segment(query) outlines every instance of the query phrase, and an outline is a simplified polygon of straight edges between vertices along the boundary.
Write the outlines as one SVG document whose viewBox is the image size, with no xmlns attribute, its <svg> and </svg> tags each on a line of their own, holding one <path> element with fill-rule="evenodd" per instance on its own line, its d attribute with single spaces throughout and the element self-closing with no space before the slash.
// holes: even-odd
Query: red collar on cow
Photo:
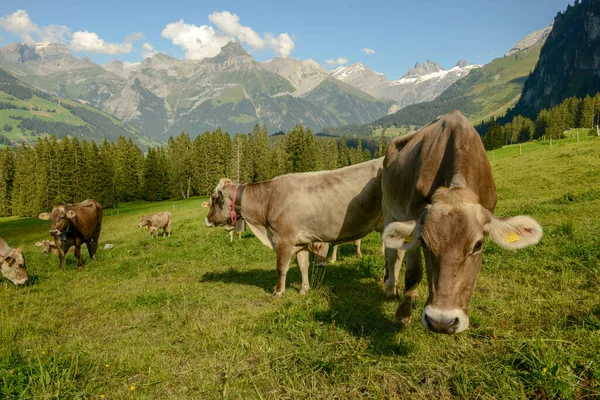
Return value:
<svg viewBox="0 0 600 400">
<path fill-rule="evenodd" d="M 243 190 L 244 192 L 245 185 L 237 184 L 234 190 L 233 198 L 231 203 L 230 218 L 233 225 L 235 226 L 237 220 L 242 219 L 241 212 L 241 201 Z"/>
</svg>

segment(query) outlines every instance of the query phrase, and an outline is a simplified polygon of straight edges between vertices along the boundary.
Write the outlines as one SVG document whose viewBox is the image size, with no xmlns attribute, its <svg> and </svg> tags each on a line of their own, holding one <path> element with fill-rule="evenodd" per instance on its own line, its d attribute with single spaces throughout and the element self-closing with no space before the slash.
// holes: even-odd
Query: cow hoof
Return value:
<svg viewBox="0 0 600 400">
<path fill-rule="evenodd" d="M 300 295 L 306 295 L 308 293 L 308 289 L 301 289 L 299 292 Z"/>
<path fill-rule="evenodd" d="M 281 298 L 283 294 L 284 293 L 280 292 L 275 291 L 272 296 L 274 298 Z"/>
<path fill-rule="evenodd" d="M 395 317 L 394 318 L 392 322 L 393 324 L 398 326 L 400 327 L 404 327 L 410 325 L 411 321 L 411 317 L 409 316 L 410 317 L 405 317 L 401 318 Z"/>
<path fill-rule="evenodd" d="M 391 300 L 395 300 L 397 297 L 396 293 L 386 293 L 386 300 L 391 301 Z"/>
</svg>

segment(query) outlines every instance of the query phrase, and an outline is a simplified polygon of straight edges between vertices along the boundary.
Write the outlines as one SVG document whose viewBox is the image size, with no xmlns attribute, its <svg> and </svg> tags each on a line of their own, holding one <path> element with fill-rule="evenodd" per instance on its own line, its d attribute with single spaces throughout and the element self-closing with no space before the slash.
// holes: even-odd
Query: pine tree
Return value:
<svg viewBox="0 0 600 400">
<path fill-rule="evenodd" d="M 323 163 L 323 170 L 332 170 L 338 168 L 338 160 L 339 152 L 336 140 L 332 138 L 327 140 L 325 148 L 325 155 Z"/>
<path fill-rule="evenodd" d="M 262 129 L 256 124 L 253 131 L 250 135 L 249 140 L 249 155 L 252 161 L 250 181 L 253 182 L 258 182 L 266 180 L 269 178 L 270 167 L 269 158 L 269 148 L 267 132 L 265 127 Z"/>
<path fill-rule="evenodd" d="M 350 152 L 349 148 L 348 148 L 345 135 L 343 135 L 340 139 L 339 143 L 338 160 L 338 168 L 344 167 L 350 165 L 351 165 Z"/>
<path fill-rule="evenodd" d="M 278 176 L 283 175 L 289 172 L 289 163 L 288 156 L 286 151 L 285 142 L 284 138 L 281 136 L 277 136 L 272 150 L 270 156 L 270 178 Z"/>
<path fill-rule="evenodd" d="M 15 159 L 15 169 L 13 191 L 11 202 L 11 207 L 13 215 L 26 216 L 32 216 L 40 211 L 40 206 L 36 203 L 36 199 L 33 195 L 35 187 L 36 165 L 36 158 L 35 151 L 31 148 L 23 144 L 16 150 Z"/>
<path fill-rule="evenodd" d="M 0 216 L 7 216 L 11 215 L 11 196 L 14 173 L 14 155 L 12 151 L 7 148 L 0 152 Z"/>
<path fill-rule="evenodd" d="M 378 145 L 377 152 L 375 156 L 377 158 L 383 157 L 386 155 L 387 151 L 387 144 L 386 139 L 384 133 L 383 129 L 378 141 Z"/>
<path fill-rule="evenodd" d="M 576 127 L 583 128 L 587 128 L 591 127 L 593 117 L 595 102 L 593 98 L 588 95 L 579 103 L 579 105 L 575 123 Z"/>
</svg>

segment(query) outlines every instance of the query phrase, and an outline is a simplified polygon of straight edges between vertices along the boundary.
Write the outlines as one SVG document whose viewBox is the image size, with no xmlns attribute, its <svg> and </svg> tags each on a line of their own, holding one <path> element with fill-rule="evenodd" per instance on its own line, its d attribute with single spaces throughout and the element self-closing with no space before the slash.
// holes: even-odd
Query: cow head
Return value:
<svg viewBox="0 0 600 400">
<path fill-rule="evenodd" d="M 56 243 L 53 241 L 49 241 L 51 240 L 44 239 L 44 240 L 40 242 L 36 242 L 36 246 L 41 247 L 45 255 L 47 255 L 52 252 L 53 249 L 56 249 Z"/>
<path fill-rule="evenodd" d="M 51 220 L 52 224 L 51 228 L 49 232 L 51 236 L 57 236 L 65 233 L 69 230 L 71 221 L 76 215 L 75 211 L 71 209 L 67 206 L 55 206 L 51 212 L 52 213 L 43 213 L 39 215 L 39 218 L 43 220 Z"/>
<path fill-rule="evenodd" d="M 484 240 L 486 236 L 502 247 L 508 249 L 518 249 L 538 243 L 542 236 L 542 228 L 535 220 L 526 216 L 499 218 L 480 205 L 474 192 L 464 187 L 438 188 L 432 199 L 432 203 L 426 207 L 419 219 L 392 223 L 387 226 L 383 233 L 383 239 L 387 247 L 410 251 L 422 248 L 425 257 L 429 294 L 422 317 L 423 324 L 433 332 L 453 334 L 466 330 L 469 324 L 468 303 L 474 289 L 481 265 Z"/>
<path fill-rule="evenodd" d="M 8 246 L 0 237 L 0 268 L 2 275 L 16 285 L 24 284 L 28 278 L 24 256 L 20 247 L 15 249 Z"/>
<path fill-rule="evenodd" d="M 230 179 L 223 178 L 214 190 L 208 203 L 209 211 L 205 221 L 206 226 L 211 227 L 227 225 L 233 225 L 230 217 L 231 205 L 235 186 Z"/>
<path fill-rule="evenodd" d="M 140 222 L 138 226 L 140 228 L 148 226 L 150 223 L 150 222 L 147 216 L 145 215 L 144 214 L 141 218 Z"/>
</svg>

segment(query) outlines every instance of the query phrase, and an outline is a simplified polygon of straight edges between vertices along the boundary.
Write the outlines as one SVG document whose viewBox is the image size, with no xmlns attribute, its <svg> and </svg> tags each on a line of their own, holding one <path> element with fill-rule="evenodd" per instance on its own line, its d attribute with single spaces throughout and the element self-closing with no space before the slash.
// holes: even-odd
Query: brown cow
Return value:
<svg viewBox="0 0 600 400">
<path fill-rule="evenodd" d="M 45 220 L 52 219 L 52 225 L 50 231 L 50 235 L 54 237 L 60 261 L 60 268 L 64 268 L 64 258 L 69 248 L 69 244 L 74 243 L 78 267 L 82 269 L 83 265 L 81 257 L 81 246 L 84 242 L 87 246 L 90 258 L 94 260 L 98 245 L 98 239 L 100 234 L 102 221 L 103 211 L 102 206 L 95 200 L 88 199 L 80 203 L 55 206 L 50 213 L 41 213 L 38 218 Z"/>
<path fill-rule="evenodd" d="M 542 229 L 536 221 L 526 216 L 497 218 L 493 214 L 497 199 L 495 186 L 490 164 L 478 133 L 460 112 L 454 111 L 439 118 L 417 132 L 395 138 L 390 144 L 385 157 L 382 181 L 382 202 L 386 227 L 382 236 L 386 246 L 386 257 L 392 261 L 396 256 L 392 249 L 407 250 L 407 262 L 404 297 L 396 312 L 394 322 L 404 324 L 410 323 L 413 299 L 417 294 L 417 287 L 422 278 L 421 247 L 425 257 L 429 294 L 422 317 L 423 324 L 432 331 L 451 334 L 460 332 L 468 328 L 468 303 L 474 289 L 482 261 L 482 250 L 485 236 L 506 249 L 517 249 L 536 244 L 542 238 Z M 397 264 L 388 277 L 388 282 L 398 280 Z"/>
<path fill-rule="evenodd" d="M 305 294 L 309 289 L 309 279 L 308 275 L 309 255 L 308 245 L 317 242 L 328 242 L 337 244 L 360 239 L 374 230 L 381 232 L 383 225 L 381 210 L 381 174 L 383 158 L 335 170 L 289 174 L 277 177 L 269 181 L 244 185 L 233 184 L 230 179 L 222 179 L 212 194 L 209 204 L 210 209 L 205 220 L 207 226 L 221 226 L 233 223 L 232 219 L 243 218 L 257 238 L 264 244 L 277 252 L 277 267 L 280 276 L 273 296 L 280 297 L 285 290 L 286 277 L 292 255 L 296 254 L 302 280 L 300 293 Z"/>
<path fill-rule="evenodd" d="M 148 227 L 150 232 L 151 237 L 158 237 L 158 229 L 163 229 L 163 237 L 166 237 L 171 235 L 171 221 L 172 221 L 170 212 L 160 212 L 155 214 L 149 215 L 143 215 L 139 224 L 138 227 Z"/>
<path fill-rule="evenodd" d="M 28 278 L 24 256 L 20 247 L 15 249 L 11 247 L 0 237 L 0 268 L 2 275 L 16 285 L 24 284 Z"/>
</svg>

